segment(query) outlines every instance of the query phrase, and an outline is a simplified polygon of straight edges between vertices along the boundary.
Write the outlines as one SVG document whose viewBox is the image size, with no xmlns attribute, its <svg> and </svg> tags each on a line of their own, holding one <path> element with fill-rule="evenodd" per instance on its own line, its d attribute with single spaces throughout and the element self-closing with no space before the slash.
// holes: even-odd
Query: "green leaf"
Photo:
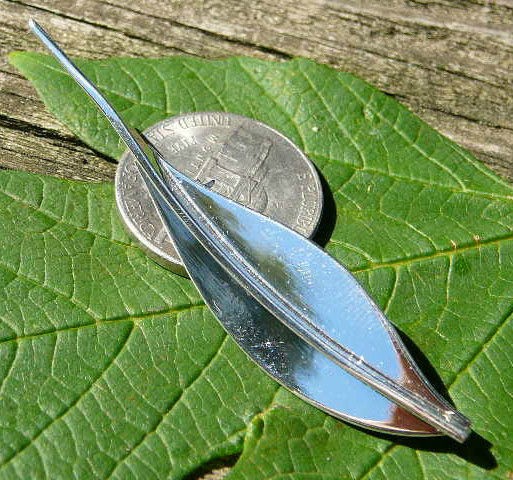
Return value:
<svg viewBox="0 0 513 480">
<path fill-rule="evenodd" d="M 244 356 L 213 318 L 190 283 L 153 264 L 126 237 L 116 213 L 111 185 L 86 184 L 13 172 L 0 172 L 0 280 L 3 292 L 0 298 L 0 478 L 182 478 L 199 473 L 209 462 L 242 453 L 228 477 L 247 479 L 509 478 L 513 469 L 513 324 L 511 317 L 513 310 L 513 188 L 393 100 L 357 78 L 305 60 L 277 63 L 238 58 L 212 62 L 188 58 L 83 60 L 80 64 L 132 126 L 142 129 L 166 117 L 188 111 L 223 110 L 247 115 L 273 126 L 295 141 L 317 165 L 332 190 L 337 220 L 326 249 L 351 268 L 394 323 L 410 337 L 437 370 L 458 408 L 471 418 L 476 432 L 492 444 L 490 453 L 476 437 L 461 447 L 441 438 L 419 441 L 380 437 L 338 422 L 279 388 Z M 119 140 L 90 102 L 50 58 L 39 54 L 17 53 L 10 59 L 34 84 L 50 110 L 78 136 L 97 149 L 116 158 L 123 151 Z"/>
</svg>

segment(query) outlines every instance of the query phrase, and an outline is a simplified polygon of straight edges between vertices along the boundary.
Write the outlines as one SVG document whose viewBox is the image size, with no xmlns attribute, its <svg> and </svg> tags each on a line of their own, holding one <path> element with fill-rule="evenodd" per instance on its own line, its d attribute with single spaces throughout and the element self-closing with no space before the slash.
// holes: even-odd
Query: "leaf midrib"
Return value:
<svg viewBox="0 0 513 480">
<path fill-rule="evenodd" d="M 127 243 L 113 238 L 100 232 L 94 230 L 90 230 L 87 225 L 86 227 L 68 221 L 64 218 L 56 215 L 42 208 L 41 205 L 35 205 L 22 198 L 17 196 L 10 192 L 6 192 L 5 190 L 0 190 L 0 194 L 26 207 L 30 208 L 34 211 L 40 213 L 48 219 L 53 221 L 56 223 L 51 228 L 57 225 L 64 225 L 76 229 L 76 230 L 86 232 L 92 235 L 106 240 L 114 244 L 122 246 L 124 248 L 128 247 L 133 249 L 140 250 L 138 246 L 132 243 Z"/>
<path fill-rule="evenodd" d="M 0 338 L 0 346 L 12 343 L 16 343 L 23 341 L 31 340 L 49 335 L 56 335 L 88 328 L 98 328 L 102 326 L 108 326 L 114 324 L 125 323 L 129 322 L 135 325 L 146 320 L 151 320 L 162 316 L 175 315 L 185 312 L 189 312 L 198 308 L 206 308 L 205 302 L 194 304 L 186 304 L 167 309 L 136 315 L 129 315 L 117 316 L 112 318 L 93 320 L 92 322 L 58 328 L 47 329 L 24 335 L 19 335 L 8 337 Z"/>
<path fill-rule="evenodd" d="M 502 236 L 498 236 L 484 241 L 476 241 L 472 244 L 468 244 L 449 249 L 443 249 L 427 254 L 420 254 L 398 259 L 393 259 L 389 261 L 371 263 L 371 264 L 361 268 L 356 268 L 351 270 L 354 274 L 363 273 L 389 267 L 394 268 L 404 266 L 419 262 L 432 260 L 438 258 L 445 258 L 471 251 L 496 245 L 500 247 L 503 242 L 507 242 L 513 239 L 513 232 Z M 337 244 L 337 240 L 331 241 L 332 243 Z"/>
<path fill-rule="evenodd" d="M 306 155 L 324 161 L 323 167 L 329 164 L 339 164 L 356 172 L 367 173 L 391 179 L 399 183 L 415 184 L 421 186 L 449 192 L 460 195 L 468 195 L 472 197 L 477 197 L 492 200 L 499 200 L 508 203 L 513 203 L 513 195 L 506 195 L 497 193 L 487 192 L 471 189 L 462 190 L 448 185 L 424 181 L 420 179 L 412 177 L 406 177 L 390 171 L 383 171 L 367 166 L 361 167 L 351 163 L 346 163 L 336 157 L 330 158 L 315 152 L 304 151 Z M 344 187 L 347 181 L 332 192 L 332 194 Z"/>
</svg>

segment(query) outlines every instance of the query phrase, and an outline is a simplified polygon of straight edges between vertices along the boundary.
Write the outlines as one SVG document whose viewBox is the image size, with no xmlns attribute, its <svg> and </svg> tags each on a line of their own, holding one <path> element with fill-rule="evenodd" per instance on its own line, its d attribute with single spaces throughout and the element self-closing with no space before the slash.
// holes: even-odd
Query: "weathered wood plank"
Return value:
<svg viewBox="0 0 513 480">
<path fill-rule="evenodd" d="M 0 164 L 60 175 L 91 179 L 109 178 L 113 168 L 101 166 L 106 162 L 85 147 L 72 146 L 70 134 L 47 113 L 30 86 L 6 64 L 5 53 L 18 49 L 41 49 L 35 39 L 27 34 L 26 21 L 31 16 L 38 18 L 52 31 L 59 31 L 59 40 L 70 54 L 96 58 L 114 55 L 153 56 L 180 54 L 219 57 L 236 54 L 278 59 L 294 56 L 305 56 L 353 72 L 398 98 L 432 125 L 470 150 L 502 174 L 513 178 L 513 77 L 513 2 L 403 2 L 398 0 L 349 2 L 321 1 L 266 1 L 254 2 L 233 0 L 193 2 L 182 1 L 167 3 L 156 0 L 145 0 L 128 6 L 123 0 L 47 1 L 43 0 L 1 1 L 3 17 L 0 23 L 2 61 L 0 65 L 0 123 L 8 132 L 9 144 L 2 140 Z M 38 151 L 37 145 L 45 135 L 53 135 L 53 149 L 48 150 L 43 141 Z M 62 159 L 43 162 L 51 153 Z M 62 166 L 67 162 L 72 166 L 69 170 Z"/>
<path fill-rule="evenodd" d="M 50 173 L 57 176 L 81 180 L 100 181 L 113 178 L 115 173 L 116 165 L 110 161 L 100 156 L 72 137 L 55 136 L 53 132 L 43 129 L 33 130 L 30 125 L 22 124 L 15 125 L 7 123 L 7 125 L 0 125 L 0 136 L 2 140 L 1 150 L 2 159 L 1 166 L 6 168 L 19 169 L 21 165 L 27 170 L 36 173 Z M 25 135 L 19 134 L 20 131 L 25 131 Z"/>
</svg>

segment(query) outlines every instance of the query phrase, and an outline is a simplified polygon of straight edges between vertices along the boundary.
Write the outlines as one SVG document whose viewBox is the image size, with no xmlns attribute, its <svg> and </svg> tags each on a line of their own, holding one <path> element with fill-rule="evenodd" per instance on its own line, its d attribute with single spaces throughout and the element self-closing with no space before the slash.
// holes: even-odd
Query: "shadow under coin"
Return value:
<svg viewBox="0 0 513 480">
<path fill-rule="evenodd" d="M 312 239 L 314 242 L 323 247 L 327 244 L 332 234 L 335 227 L 337 216 L 335 200 L 328 184 L 319 169 L 315 167 L 321 183 L 323 195 L 323 208 L 320 222 Z"/>
</svg>

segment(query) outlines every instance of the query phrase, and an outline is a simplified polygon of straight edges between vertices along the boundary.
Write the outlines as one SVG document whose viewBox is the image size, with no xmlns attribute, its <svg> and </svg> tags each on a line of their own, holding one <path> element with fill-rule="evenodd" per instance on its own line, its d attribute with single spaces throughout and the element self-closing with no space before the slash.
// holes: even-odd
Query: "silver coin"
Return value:
<svg viewBox="0 0 513 480">
<path fill-rule="evenodd" d="M 181 115 L 164 120 L 147 129 L 144 133 L 170 163 L 188 176 L 210 186 L 213 190 L 290 227 L 306 237 L 312 237 L 320 221 L 323 201 L 321 183 L 313 164 L 293 143 L 277 131 L 262 123 L 240 115 L 218 112 L 205 112 Z M 146 187 L 133 155 L 127 151 L 121 157 L 115 178 L 116 202 L 122 218 L 128 230 L 155 261 L 178 274 L 186 276 L 186 272 Z"/>
</svg>

